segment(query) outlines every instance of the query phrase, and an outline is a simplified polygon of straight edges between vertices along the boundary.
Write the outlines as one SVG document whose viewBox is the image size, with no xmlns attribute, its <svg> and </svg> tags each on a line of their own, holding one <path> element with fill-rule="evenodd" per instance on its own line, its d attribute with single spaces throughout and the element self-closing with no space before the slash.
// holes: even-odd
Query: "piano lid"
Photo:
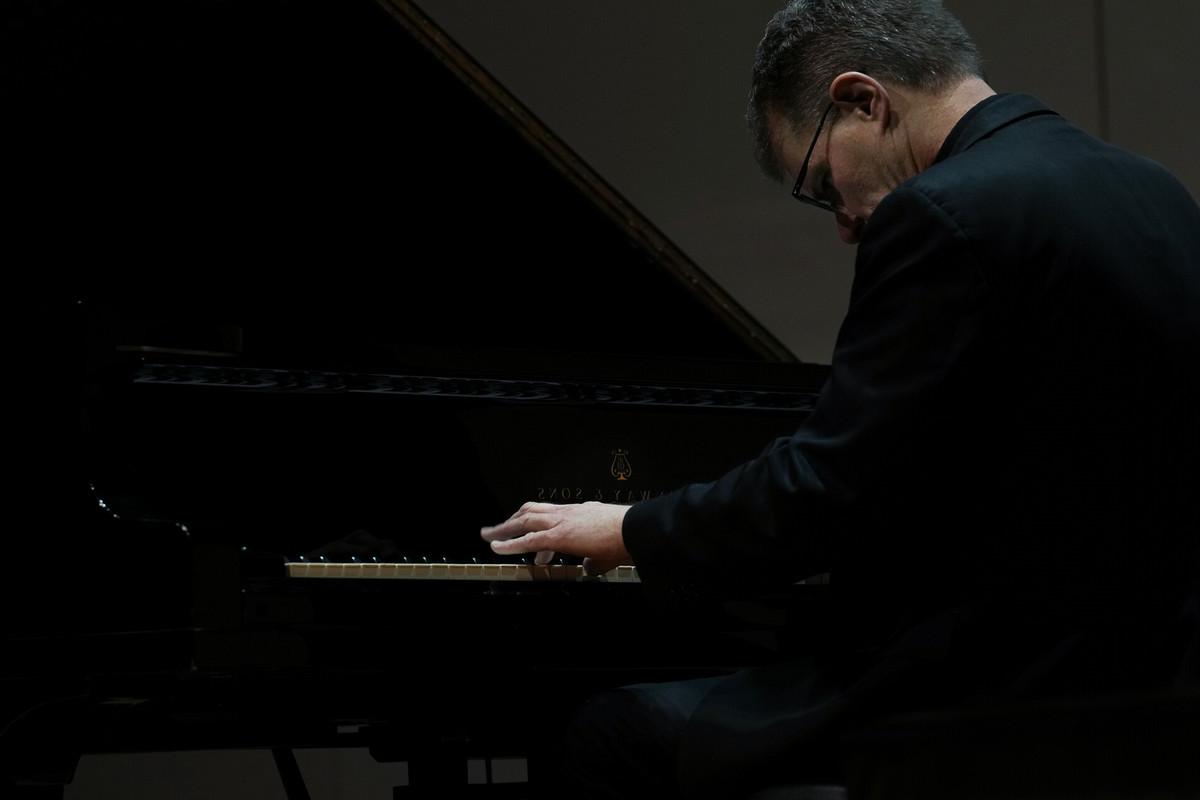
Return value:
<svg viewBox="0 0 1200 800">
<path fill-rule="evenodd" d="M 63 0 L 55 3 L 16 3 L 3 13 L 8 95 L 31 123 L 15 185 L 24 200 L 16 226 L 39 263 L 80 267 L 87 277 L 72 290 L 105 308 L 118 346 L 238 355 L 262 363 L 333 367 L 429 364 L 451 352 L 567 352 L 573 354 L 794 362 L 786 348 L 440 29 L 415 3 L 404 0 L 154 0 Z"/>
</svg>

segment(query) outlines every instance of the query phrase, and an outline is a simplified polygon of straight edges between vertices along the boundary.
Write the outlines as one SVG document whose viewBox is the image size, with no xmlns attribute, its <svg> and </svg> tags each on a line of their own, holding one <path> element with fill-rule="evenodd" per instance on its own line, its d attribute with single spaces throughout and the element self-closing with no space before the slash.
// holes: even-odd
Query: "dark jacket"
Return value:
<svg viewBox="0 0 1200 800">
<path fill-rule="evenodd" d="M 872 215 L 859 246 L 850 305 L 817 410 L 795 434 L 722 478 L 632 506 L 624 523 L 625 542 L 647 584 L 716 584 L 738 576 L 783 582 L 826 571 L 849 614 L 836 655 L 822 656 L 833 668 L 834 705 L 950 702 L 988 687 L 1038 686 L 1036 691 L 1170 682 L 1178 677 L 1189 587 L 1197 574 L 1200 509 L 1200 213 L 1191 195 L 1159 165 L 1096 140 L 1026 95 L 999 95 L 977 105 L 956 125 L 932 166 L 887 195 Z M 783 693 L 763 718 L 742 718 L 743 733 L 774 724 L 771 741 L 782 747 L 813 732 L 811 695 Z M 1093 659 L 1085 653 L 1114 641 L 1138 657 Z M 742 737 L 752 760 L 755 739 Z"/>
</svg>

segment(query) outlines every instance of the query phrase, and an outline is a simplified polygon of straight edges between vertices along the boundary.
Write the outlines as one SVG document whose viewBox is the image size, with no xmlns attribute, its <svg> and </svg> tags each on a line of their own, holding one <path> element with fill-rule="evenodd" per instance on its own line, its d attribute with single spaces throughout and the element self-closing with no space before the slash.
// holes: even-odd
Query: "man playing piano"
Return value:
<svg viewBox="0 0 1200 800">
<path fill-rule="evenodd" d="M 1190 194 L 1160 166 L 1094 139 L 1029 95 L 995 93 L 982 76 L 980 55 L 961 25 L 935 0 L 792 0 L 770 23 L 755 58 L 749 117 L 761 165 L 813 213 L 829 214 L 844 242 L 858 246 L 851 300 L 818 408 L 797 432 L 721 478 L 631 506 L 531 504 L 482 534 L 497 554 L 555 551 L 587 557 L 594 570 L 635 562 L 646 585 L 722 589 L 732 581 L 784 584 L 827 571 L 844 614 L 844 636 L 809 659 L 702 681 L 631 687 L 599 696 L 579 713 L 566 770 L 597 796 L 626 796 L 632 787 L 662 796 L 735 796 L 772 781 L 835 779 L 837 737 L 865 717 L 900 709 L 1176 685 L 1197 679 L 1196 621 L 1180 614 L 1196 575 L 1196 495 L 1200 442 L 1200 214 Z"/>
</svg>

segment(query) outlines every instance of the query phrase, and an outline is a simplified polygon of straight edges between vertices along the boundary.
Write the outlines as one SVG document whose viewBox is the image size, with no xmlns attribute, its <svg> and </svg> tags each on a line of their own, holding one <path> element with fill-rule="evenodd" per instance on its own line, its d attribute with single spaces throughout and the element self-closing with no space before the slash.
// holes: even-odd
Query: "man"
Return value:
<svg viewBox="0 0 1200 800">
<path fill-rule="evenodd" d="M 1186 190 L 1161 167 L 1093 139 L 1030 96 L 996 94 L 983 79 L 979 55 L 961 25 L 934 0 L 794 0 L 770 22 L 757 54 L 749 117 L 762 165 L 806 204 L 832 214 L 843 241 L 859 244 L 851 300 L 819 406 L 798 432 L 722 478 L 632 506 L 527 504 L 506 522 L 482 532 L 497 553 L 558 551 L 587 557 L 595 568 L 635 562 L 647 585 L 714 584 L 733 562 L 755 580 L 785 582 L 828 570 L 846 614 L 846 636 L 805 663 L 782 665 L 704 682 L 627 689 L 600 700 L 585 714 L 574 758 L 591 779 L 633 780 L 664 793 L 723 796 L 805 772 L 823 778 L 835 737 L 864 716 L 907 707 L 1170 685 L 1196 679 L 1196 621 L 1186 601 L 1197 572 L 1200 385 L 1200 211 Z"/>
</svg>

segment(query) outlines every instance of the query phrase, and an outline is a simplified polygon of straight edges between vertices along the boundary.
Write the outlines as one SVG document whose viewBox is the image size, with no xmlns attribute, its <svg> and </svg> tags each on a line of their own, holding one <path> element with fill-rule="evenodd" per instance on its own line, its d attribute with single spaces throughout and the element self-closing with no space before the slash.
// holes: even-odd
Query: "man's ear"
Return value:
<svg viewBox="0 0 1200 800">
<path fill-rule="evenodd" d="M 831 83 L 829 92 L 831 101 L 838 105 L 842 116 L 852 115 L 864 122 L 882 122 L 886 125 L 890 112 L 890 100 L 886 88 L 874 78 L 859 72 L 846 72 L 837 76 Z"/>
</svg>

